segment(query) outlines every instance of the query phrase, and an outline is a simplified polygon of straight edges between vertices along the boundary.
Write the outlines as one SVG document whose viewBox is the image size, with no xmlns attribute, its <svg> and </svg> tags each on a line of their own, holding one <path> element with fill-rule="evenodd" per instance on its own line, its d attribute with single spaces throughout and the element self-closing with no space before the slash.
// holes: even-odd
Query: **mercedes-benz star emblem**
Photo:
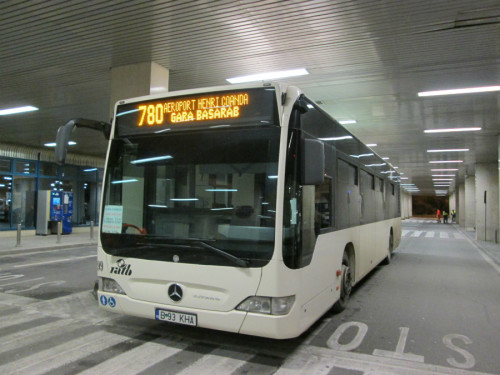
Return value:
<svg viewBox="0 0 500 375">
<path fill-rule="evenodd" d="M 183 295 L 183 292 L 181 287 L 177 284 L 173 284 L 169 286 L 168 291 L 168 296 L 175 302 L 177 302 L 181 300 Z"/>
</svg>

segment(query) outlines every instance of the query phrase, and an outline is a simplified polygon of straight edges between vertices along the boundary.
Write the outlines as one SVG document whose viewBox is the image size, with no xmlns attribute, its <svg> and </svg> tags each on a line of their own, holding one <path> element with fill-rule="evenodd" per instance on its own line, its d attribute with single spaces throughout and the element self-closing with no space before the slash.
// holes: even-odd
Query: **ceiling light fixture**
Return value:
<svg viewBox="0 0 500 375">
<path fill-rule="evenodd" d="M 430 161 L 428 162 L 434 164 L 443 163 L 461 163 L 464 161 L 460 160 L 444 160 L 440 161 Z"/>
<path fill-rule="evenodd" d="M 452 128 L 434 129 L 430 129 L 424 130 L 424 133 L 439 133 L 456 132 L 460 132 L 479 131 L 483 129 L 480 127 L 468 127 L 466 128 Z"/>
<path fill-rule="evenodd" d="M 367 147 L 377 147 L 377 144 L 376 143 L 372 143 L 370 144 L 366 144 Z"/>
<path fill-rule="evenodd" d="M 166 87 L 162 86 L 158 86 L 156 87 L 150 87 L 150 94 L 158 93 L 163 92 L 165 92 L 169 90 Z"/>
<path fill-rule="evenodd" d="M 47 147 L 56 147 L 56 143 L 54 142 L 50 142 L 52 143 L 45 143 L 44 146 Z M 72 146 L 77 144 L 76 142 L 72 141 L 68 141 L 67 145 Z"/>
<path fill-rule="evenodd" d="M 282 71 L 276 71 L 243 76 L 241 76 L 225 79 L 232 84 L 241 83 L 259 81 L 268 81 L 270 80 L 284 78 L 300 76 L 304 75 L 308 75 L 309 73 L 304 67 L 299 69 L 288 70 Z"/>
<path fill-rule="evenodd" d="M 6 115 L 22 113 L 26 112 L 37 111 L 38 109 L 37 107 L 31 106 L 24 106 L 20 107 L 11 108 L 0 110 L 0 115 Z"/>
<path fill-rule="evenodd" d="M 344 125 L 355 124 L 358 122 L 355 120 L 341 120 L 340 119 L 339 124 Z"/>
<path fill-rule="evenodd" d="M 483 87 L 462 88 L 456 89 L 452 89 L 440 90 L 430 91 L 418 92 L 418 96 L 421 97 L 437 96 L 448 95 L 466 94 L 475 93 L 480 93 L 489 92 L 500 91 L 500 86 L 485 86 Z"/>
<path fill-rule="evenodd" d="M 470 150 L 466 148 L 463 149 L 431 149 L 426 151 L 429 153 L 446 152 L 466 152 Z"/>
<path fill-rule="evenodd" d="M 447 168 L 449 169 L 431 169 L 432 172 L 436 172 L 449 171 L 457 171 L 460 169 L 451 168 Z"/>
<path fill-rule="evenodd" d="M 339 137 L 335 137 L 323 138 L 319 138 L 320 140 L 327 141 L 332 141 L 345 140 L 354 138 L 351 136 L 341 136 Z"/>
</svg>

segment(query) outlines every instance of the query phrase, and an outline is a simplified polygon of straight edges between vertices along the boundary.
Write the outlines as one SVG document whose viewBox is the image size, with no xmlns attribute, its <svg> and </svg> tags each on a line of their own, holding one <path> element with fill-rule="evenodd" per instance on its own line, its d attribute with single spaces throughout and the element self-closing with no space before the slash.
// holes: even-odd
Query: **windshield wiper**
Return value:
<svg viewBox="0 0 500 375">
<path fill-rule="evenodd" d="M 156 243 L 153 245 L 160 246 L 180 248 L 193 248 L 193 245 L 199 245 L 206 249 L 210 250 L 220 255 L 229 260 L 235 264 L 242 267 L 248 267 L 249 261 L 237 257 L 223 250 L 213 246 L 206 242 L 216 242 L 216 240 L 209 239 L 193 238 L 175 238 L 154 236 L 150 235 L 146 235 L 145 237 L 150 238 L 173 241 L 175 243 L 169 242 L 165 244 L 160 244 Z M 183 242 L 188 244 L 176 243 L 176 242 Z"/>
<path fill-rule="evenodd" d="M 242 267 L 248 267 L 249 263 L 248 261 L 237 257 L 221 249 L 215 247 L 207 243 L 202 241 L 200 241 L 196 242 L 205 248 L 211 250 L 215 252 L 236 264 Z"/>
</svg>

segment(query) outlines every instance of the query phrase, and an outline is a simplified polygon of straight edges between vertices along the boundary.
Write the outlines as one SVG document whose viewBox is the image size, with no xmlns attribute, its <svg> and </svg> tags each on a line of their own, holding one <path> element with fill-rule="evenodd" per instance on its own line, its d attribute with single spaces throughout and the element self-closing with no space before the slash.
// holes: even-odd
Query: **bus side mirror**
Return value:
<svg viewBox="0 0 500 375">
<path fill-rule="evenodd" d="M 56 137 L 56 141 L 55 156 L 56 162 L 60 165 L 64 165 L 67 152 L 67 144 L 69 140 L 71 133 L 74 131 L 75 127 L 82 127 L 91 129 L 101 131 L 103 132 L 106 139 L 109 140 L 111 131 L 111 124 L 105 122 L 93 120 L 77 118 L 69 121 L 58 129 Z"/>
<path fill-rule="evenodd" d="M 325 154 L 323 142 L 315 139 L 303 139 L 302 142 L 301 169 L 301 185 L 318 185 L 323 183 L 325 171 Z"/>
<path fill-rule="evenodd" d="M 58 164 L 62 166 L 65 162 L 67 151 L 67 146 L 70 136 L 73 131 L 75 127 L 75 122 L 70 121 L 59 128 L 57 132 L 56 139 L 55 157 L 57 165 Z"/>
</svg>

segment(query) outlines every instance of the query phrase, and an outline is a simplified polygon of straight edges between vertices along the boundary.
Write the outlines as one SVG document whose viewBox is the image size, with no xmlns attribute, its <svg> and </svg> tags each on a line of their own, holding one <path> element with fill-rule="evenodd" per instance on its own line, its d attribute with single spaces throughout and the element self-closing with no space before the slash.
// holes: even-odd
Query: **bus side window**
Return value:
<svg viewBox="0 0 500 375">
<path fill-rule="evenodd" d="M 332 200 L 331 189 L 331 178 L 325 176 L 324 182 L 320 185 L 316 186 L 315 195 L 315 232 L 317 236 L 320 233 L 322 229 L 329 228 L 332 226 L 331 217 L 331 204 Z"/>
</svg>

